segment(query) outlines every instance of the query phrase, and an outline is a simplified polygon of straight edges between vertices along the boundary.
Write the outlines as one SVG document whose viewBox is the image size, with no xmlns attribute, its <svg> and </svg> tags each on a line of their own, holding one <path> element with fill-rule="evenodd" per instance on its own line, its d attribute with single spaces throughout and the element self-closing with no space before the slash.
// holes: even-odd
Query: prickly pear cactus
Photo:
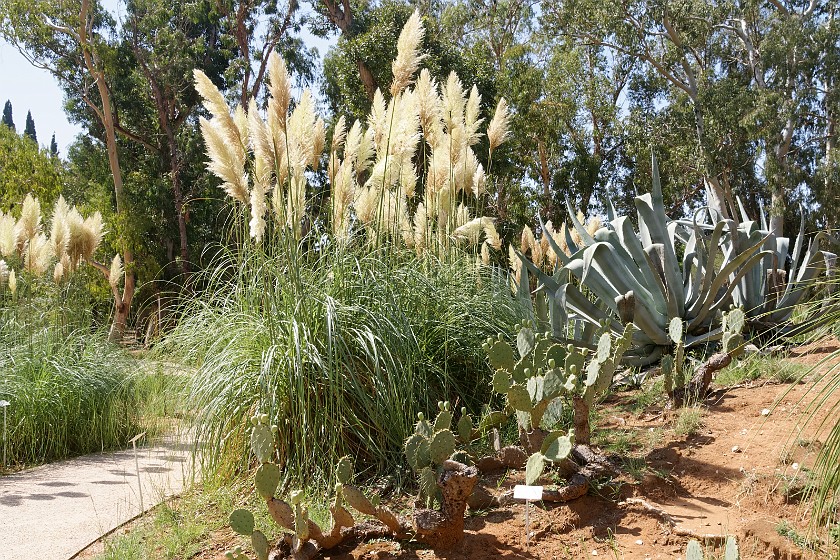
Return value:
<svg viewBox="0 0 840 560">
<path fill-rule="evenodd" d="M 721 341 L 723 347 L 723 351 L 729 354 L 733 357 L 738 357 L 744 353 L 743 347 L 745 342 L 742 332 L 744 328 L 746 318 L 743 310 L 739 308 L 734 308 L 723 316 L 723 332 Z"/>
<path fill-rule="evenodd" d="M 473 462 L 471 455 L 463 449 L 458 449 L 459 445 L 468 446 L 482 429 L 486 430 L 506 420 L 506 415 L 498 412 L 488 412 L 479 424 L 479 430 L 474 429 L 472 417 L 467 413 L 466 408 L 461 408 L 461 416 L 456 425 L 456 431 L 452 432 L 453 415 L 449 402 L 438 402 L 439 412 L 433 423 L 428 422 L 423 413 L 419 413 L 415 431 L 405 442 L 404 451 L 409 464 L 413 471 L 417 472 L 421 499 L 429 502 L 438 498 L 439 490 L 436 483 L 436 476 L 445 460 L 451 459 L 469 465 Z M 506 355 L 506 351 L 499 351 L 500 355 Z M 495 341 L 499 344 L 507 344 L 501 341 Z M 507 348 L 512 354 L 512 350 L 508 344 Z M 489 341 L 487 346 L 493 345 Z"/>
<path fill-rule="evenodd" d="M 260 463 L 266 463 L 272 460 L 275 449 L 275 441 L 277 430 L 277 426 L 268 426 L 268 416 L 265 414 L 259 414 L 251 418 L 252 429 L 251 436 L 251 447 L 254 454 Z"/>
<path fill-rule="evenodd" d="M 531 485 L 535 483 L 543 473 L 546 463 L 557 463 L 569 457 L 574 446 L 575 440 L 575 432 L 573 428 L 566 434 L 559 431 L 550 432 L 543 442 L 541 450 L 534 453 L 530 456 L 526 464 L 526 472 L 525 481 L 527 485 Z"/>
<path fill-rule="evenodd" d="M 675 317 L 670 320 L 668 331 L 669 337 L 674 345 L 674 349 L 673 353 L 663 357 L 660 364 L 664 379 L 666 393 L 671 396 L 675 390 L 683 388 L 689 380 L 688 377 L 688 372 L 685 367 L 684 325 L 682 319 L 678 317 Z"/>
</svg>

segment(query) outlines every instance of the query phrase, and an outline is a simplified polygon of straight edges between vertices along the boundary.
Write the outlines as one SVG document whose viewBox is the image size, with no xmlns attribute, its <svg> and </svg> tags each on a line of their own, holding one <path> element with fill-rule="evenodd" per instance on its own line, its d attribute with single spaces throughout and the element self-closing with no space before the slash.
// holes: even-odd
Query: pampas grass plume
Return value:
<svg viewBox="0 0 840 560">
<path fill-rule="evenodd" d="M 16 275 L 14 269 L 9 271 L 8 280 L 8 285 L 10 290 L 12 294 L 16 294 L 17 284 Z"/>
<path fill-rule="evenodd" d="M 60 283 L 64 276 L 64 268 L 63 264 L 59 260 L 55 265 L 53 273 L 53 279 L 56 284 Z"/>
<path fill-rule="evenodd" d="M 19 243 L 30 239 L 40 232 L 41 226 L 41 213 L 40 204 L 37 198 L 34 198 L 31 194 L 27 194 L 24 200 L 20 218 L 17 225 Z"/>
<path fill-rule="evenodd" d="M 493 118 L 489 124 L 487 130 L 487 134 L 489 145 L 489 149 L 491 153 L 500 145 L 507 140 L 510 135 L 509 127 L 510 115 L 507 102 L 504 98 L 501 98 L 496 108 Z"/>
<path fill-rule="evenodd" d="M 0 254 L 5 257 L 11 257 L 16 251 L 18 240 L 15 220 L 11 214 L 6 215 L 0 212 Z"/>
<path fill-rule="evenodd" d="M 116 254 L 112 260 L 109 271 L 108 282 L 113 289 L 118 289 L 121 278 L 124 274 L 124 270 L 122 260 L 119 254 Z"/>
<path fill-rule="evenodd" d="M 412 79 L 425 55 L 420 55 L 420 46 L 425 33 L 419 13 L 416 9 L 412 14 L 400 33 L 397 44 L 397 56 L 392 65 L 393 80 L 390 89 L 392 97 L 395 97 L 411 84 Z"/>
</svg>

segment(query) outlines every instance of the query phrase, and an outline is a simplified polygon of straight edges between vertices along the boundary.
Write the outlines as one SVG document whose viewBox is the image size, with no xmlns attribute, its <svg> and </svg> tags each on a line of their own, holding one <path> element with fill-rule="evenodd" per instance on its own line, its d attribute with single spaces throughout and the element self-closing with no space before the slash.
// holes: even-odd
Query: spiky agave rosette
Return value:
<svg viewBox="0 0 840 560">
<path fill-rule="evenodd" d="M 357 120 L 348 128 L 343 116 L 336 121 L 325 172 L 329 182 L 330 231 L 337 242 L 346 243 L 363 231 L 368 242 L 379 244 L 387 240 L 424 253 L 463 241 L 481 246 L 485 261 L 491 247 L 497 250 L 502 246 L 492 218 L 473 215 L 488 181 L 473 148 L 481 138 L 480 96 L 476 87 L 468 91 L 453 72 L 442 85 L 424 68 L 414 84 L 414 77 L 424 57 L 419 50 L 425 32 L 418 11 L 409 18 L 399 37 L 389 96 L 377 89 L 366 124 Z M 250 209 L 249 236 L 259 243 L 265 234 L 270 202 L 274 220 L 298 239 L 302 236 L 311 186 L 306 172 L 319 170 L 325 145 L 325 123 L 315 114 L 312 94 L 306 89 L 290 113 L 291 81 L 284 61 L 274 52 L 268 61 L 269 93 L 267 113 L 262 116 L 253 100 L 246 113 L 240 105 L 231 112 L 220 92 L 200 70 L 195 70 L 196 87 L 213 118 L 200 120 L 209 158 L 208 167 L 222 182 L 227 194 Z M 508 137 L 508 104 L 501 99 L 487 131 L 491 154 Z M 422 169 L 418 169 L 420 147 L 426 152 Z M 421 175 L 424 179 L 422 196 L 418 194 Z"/>
</svg>

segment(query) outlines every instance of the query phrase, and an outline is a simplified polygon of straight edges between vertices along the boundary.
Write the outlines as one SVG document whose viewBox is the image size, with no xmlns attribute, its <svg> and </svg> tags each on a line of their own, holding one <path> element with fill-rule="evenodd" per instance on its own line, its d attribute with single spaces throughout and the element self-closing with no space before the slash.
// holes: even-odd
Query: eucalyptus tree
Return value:
<svg viewBox="0 0 840 560">
<path fill-rule="evenodd" d="M 250 99 L 258 98 L 265 80 L 269 54 L 275 50 L 282 55 L 292 73 L 307 80 L 314 79 L 315 60 L 312 52 L 306 49 L 300 36 L 304 19 L 298 0 L 220 0 L 212 3 L 212 9 L 218 14 L 220 39 L 225 43 L 233 45 L 230 49 L 229 64 L 224 74 L 225 81 L 231 91 L 237 91 L 239 103 L 247 109 Z"/>
</svg>

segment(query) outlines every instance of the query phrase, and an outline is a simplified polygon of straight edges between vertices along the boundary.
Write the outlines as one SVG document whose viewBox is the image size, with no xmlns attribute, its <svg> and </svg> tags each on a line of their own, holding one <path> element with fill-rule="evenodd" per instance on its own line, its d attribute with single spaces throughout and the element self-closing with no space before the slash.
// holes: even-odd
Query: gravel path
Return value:
<svg viewBox="0 0 840 560">
<path fill-rule="evenodd" d="M 160 503 L 164 498 L 180 493 L 192 477 L 193 471 L 189 445 L 181 442 L 177 436 L 171 436 L 151 447 L 138 448 L 139 485 L 133 450 L 95 454 L 46 465 L 0 478 L 0 560 L 67 560 L 98 539 L 141 513 L 141 496 L 144 511 Z"/>
</svg>

